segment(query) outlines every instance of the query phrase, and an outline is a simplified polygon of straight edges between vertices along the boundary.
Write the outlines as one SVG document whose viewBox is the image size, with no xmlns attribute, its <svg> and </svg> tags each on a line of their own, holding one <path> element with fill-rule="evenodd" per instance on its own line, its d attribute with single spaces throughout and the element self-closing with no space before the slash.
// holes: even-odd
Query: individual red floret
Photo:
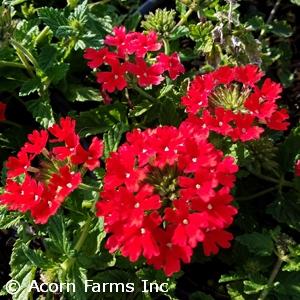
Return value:
<svg viewBox="0 0 300 300">
<path fill-rule="evenodd" d="M 97 78 L 97 82 L 102 83 L 102 86 L 103 90 L 106 90 L 111 93 L 112 92 L 117 88 L 118 90 L 122 90 L 127 86 L 127 82 L 125 78 L 124 77 L 125 74 L 128 70 L 128 65 L 126 62 L 122 64 L 120 64 L 119 60 L 115 60 L 110 62 L 111 68 L 112 66 L 111 72 L 100 72 L 96 73 Z"/>
<path fill-rule="evenodd" d="M 92 69 L 100 67 L 104 62 L 110 64 L 110 62 L 115 60 L 118 59 L 117 53 L 113 52 L 109 52 L 107 47 L 104 47 L 103 49 L 97 50 L 90 48 L 86 48 L 86 53 L 83 55 L 85 59 L 92 60 L 86 64 Z"/>
<path fill-rule="evenodd" d="M 140 57 L 144 57 L 147 52 L 152 51 L 157 51 L 161 48 L 162 44 L 162 42 L 157 43 L 157 33 L 152 30 L 151 29 L 147 35 L 142 33 L 137 32 L 135 38 L 136 39 L 131 40 L 131 43 L 128 48 L 129 50 L 128 52 L 131 54 L 135 53 L 136 56 Z"/>
<path fill-rule="evenodd" d="M 203 242 L 204 255 L 208 256 L 211 254 L 217 254 L 219 250 L 219 246 L 223 248 L 229 248 L 231 245 L 229 241 L 233 239 L 233 235 L 230 233 L 220 228 L 213 228 L 211 229 L 207 229 L 205 233 L 205 238 Z"/>
<path fill-rule="evenodd" d="M 167 55 L 163 53 L 159 53 L 157 56 L 157 60 L 163 67 L 165 71 L 168 71 L 169 75 L 169 77 L 173 80 L 175 80 L 180 74 L 181 73 L 183 74 L 185 71 L 184 67 L 180 61 L 179 56 L 177 52 L 176 52 L 171 55 L 172 56 L 167 56 Z"/>
<path fill-rule="evenodd" d="M 51 142 L 61 142 L 65 141 L 66 137 L 67 137 L 75 132 L 75 129 L 76 121 L 71 119 L 70 117 L 65 117 L 67 118 L 61 118 L 60 120 L 60 124 L 55 124 L 48 128 L 48 132 L 49 131 L 58 139 L 53 139 L 49 141 Z"/>
<path fill-rule="evenodd" d="M 98 139 L 97 137 L 94 137 L 88 151 L 84 150 L 82 146 L 78 144 L 75 150 L 75 154 L 71 156 L 71 160 L 72 164 L 76 165 L 77 164 L 85 164 L 86 167 L 90 170 L 92 170 L 100 166 L 99 158 L 103 155 L 103 141 Z"/>
<path fill-rule="evenodd" d="M 17 157 L 12 157 L 12 156 L 8 158 L 8 163 L 7 161 L 6 166 L 9 170 L 10 169 L 7 174 L 8 174 L 8 178 L 16 177 L 17 176 L 26 173 L 31 164 L 32 156 L 27 156 L 29 155 L 25 152 L 20 151 L 19 153 L 18 151 Z"/>
<path fill-rule="evenodd" d="M 150 86 L 151 84 L 156 85 L 160 84 L 164 79 L 164 77 L 160 76 L 164 71 L 163 66 L 162 68 L 161 64 L 157 63 L 149 67 L 147 65 L 145 60 L 141 57 L 136 57 L 135 60 L 136 64 L 130 63 L 129 64 L 129 71 L 133 74 L 137 76 L 138 80 L 138 85 L 141 86 Z"/>
</svg>

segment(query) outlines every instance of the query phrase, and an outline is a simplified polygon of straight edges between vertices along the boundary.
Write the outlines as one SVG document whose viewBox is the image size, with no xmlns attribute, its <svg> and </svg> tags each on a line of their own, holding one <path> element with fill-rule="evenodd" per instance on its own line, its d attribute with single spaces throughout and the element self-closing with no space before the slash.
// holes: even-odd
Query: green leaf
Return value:
<svg viewBox="0 0 300 300">
<path fill-rule="evenodd" d="M 78 34 L 79 32 L 71 26 L 67 25 L 63 26 L 59 26 L 55 33 L 56 36 L 60 36 L 65 37 L 74 36 Z"/>
<path fill-rule="evenodd" d="M 109 157 L 111 152 L 117 151 L 122 135 L 124 132 L 128 131 L 128 129 L 126 125 L 124 123 L 120 122 L 112 128 L 112 129 L 107 132 L 109 133 L 105 133 L 103 137 L 105 149 L 104 147 L 104 154 L 107 159 Z"/>
<path fill-rule="evenodd" d="M 131 31 L 129 30 L 135 31 L 141 20 L 142 16 L 140 13 L 137 13 L 133 15 L 129 15 L 129 16 L 126 20 L 124 24 L 125 27 L 127 31 Z"/>
<path fill-rule="evenodd" d="M 259 233 L 255 232 L 251 234 L 245 234 L 241 236 L 237 236 L 235 239 L 244 245 L 252 252 L 258 255 L 263 256 L 268 256 L 272 255 L 274 251 L 274 247 L 273 242 L 271 238 L 266 230 L 264 230 L 263 233 Z"/>
<path fill-rule="evenodd" d="M 39 8 L 37 11 L 40 18 L 41 19 L 43 20 L 46 25 L 50 27 L 50 28 L 53 32 L 55 34 L 57 30 L 60 26 L 64 26 L 69 25 L 68 23 L 68 19 L 57 9 L 55 9 L 51 7 L 42 7 L 44 8 Z"/>
<path fill-rule="evenodd" d="M 268 30 L 273 33 L 280 37 L 288 37 L 292 35 L 293 31 L 290 25 L 285 21 L 275 21 L 267 25 Z"/>
<path fill-rule="evenodd" d="M 268 279 L 263 276 L 259 274 L 250 274 L 249 276 L 249 280 L 246 280 L 242 283 L 244 283 L 244 292 L 247 294 L 256 294 L 266 288 L 268 288 Z"/>
<path fill-rule="evenodd" d="M 19 96 L 26 96 L 34 92 L 39 91 L 41 90 L 43 86 L 40 78 L 36 76 L 35 77 L 28 79 L 22 86 L 19 93 Z"/>
<path fill-rule="evenodd" d="M 294 170 L 295 157 L 299 154 L 300 144 L 300 127 L 297 127 L 292 129 L 290 133 L 283 143 L 278 147 L 279 149 L 277 153 L 277 157 L 276 161 L 280 162 L 279 167 L 280 173 L 283 174 L 287 171 Z"/>
<path fill-rule="evenodd" d="M 117 101 L 116 103 L 107 105 L 100 106 L 87 112 L 81 112 L 80 115 L 75 117 L 77 128 L 78 133 L 80 137 L 84 137 L 97 134 L 102 133 L 107 131 L 120 122 L 123 122 L 126 126 L 128 123 L 126 116 L 126 107 Z"/>
<path fill-rule="evenodd" d="M 282 294 L 283 294 L 290 297 L 288 299 L 296 300 L 299 299 L 300 291 L 300 284 L 299 286 L 300 279 L 300 272 L 286 272 L 279 271 L 275 279 L 276 281 L 280 283 L 279 287 L 280 286 L 284 287 L 284 289 L 276 289 L 278 295 L 277 299 L 283 299 Z"/>
<path fill-rule="evenodd" d="M 19 213 L 13 212 L 8 211 L 6 206 L 4 206 L 0 205 L 0 229 L 4 229 L 9 228 L 13 226 L 15 226 L 19 224 L 22 217 L 23 216 Z"/>
<path fill-rule="evenodd" d="M 280 80 L 282 84 L 285 88 L 291 86 L 294 80 L 294 75 L 288 68 L 282 67 L 278 75 Z"/>
<path fill-rule="evenodd" d="M 82 247 L 82 250 L 86 258 L 87 257 L 94 257 L 96 253 L 100 250 L 100 245 L 103 239 L 106 235 L 104 231 L 103 218 L 95 217 L 94 218 L 90 228 L 92 228 L 89 232 Z"/>
<path fill-rule="evenodd" d="M 265 28 L 266 26 L 263 20 L 262 16 L 254 16 L 248 20 L 247 21 L 245 25 L 247 26 L 245 27 L 251 26 L 253 30 L 260 30 Z"/>
<path fill-rule="evenodd" d="M 199 291 L 198 291 L 196 292 L 195 292 L 189 295 L 189 300 L 213 300 L 215 299 L 211 297 L 211 296 Z"/>
<path fill-rule="evenodd" d="M 137 117 L 142 115 L 150 109 L 150 108 L 154 105 L 147 100 L 142 100 L 142 102 L 135 105 L 134 104 L 134 109 L 130 110 L 128 115 L 130 116 L 128 117 Z"/>
<path fill-rule="evenodd" d="M 300 231 L 300 207 L 299 203 L 300 199 L 300 193 L 292 190 L 287 193 L 281 193 L 275 201 L 268 205 L 267 209 L 267 213 L 272 215 L 277 221 L 287 224 L 287 225 Z"/>
<path fill-rule="evenodd" d="M 63 217 L 61 212 L 57 212 L 55 215 L 50 217 L 48 222 L 47 225 L 47 231 L 49 235 L 49 237 L 44 240 L 48 245 L 50 247 L 56 252 L 61 255 L 64 254 L 70 254 L 71 242 L 70 244 L 68 233 L 66 230 L 65 225 L 65 221 Z"/>
<path fill-rule="evenodd" d="M 50 106 L 50 101 L 49 94 L 44 92 L 43 96 L 38 99 L 29 101 L 26 102 L 26 106 L 29 112 L 31 112 L 33 116 L 36 120 L 38 122 L 46 129 L 54 124 L 55 122 L 51 105 Z"/>
<path fill-rule="evenodd" d="M 69 68 L 69 64 L 65 63 L 57 63 L 45 71 L 45 74 L 48 78 L 53 84 L 58 83 L 61 79 L 65 78 L 67 72 Z"/>
<path fill-rule="evenodd" d="M 2 4 L 4 5 L 13 6 L 24 2 L 28 0 L 3 0 Z"/>
<path fill-rule="evenodd" d="M 38 61 L 39 65 L 43 71 L 44 71 L 50 68 L 54 63 L 59 52 L 53 45 L 46 45 L 41 49 L 41 53 L 39 54 Z"/>
<path fill-rule="evenodd" d="M 290 0 L 291 2 L 299 6 L 300 6 L 300 0 Z"/>
<path fill-rule="evenodd" d="M 181 120 L 176 110 L 176 107 L 173 101 L 167 98 L 162 103 L 159 115 L 159 118 L 161 125 L 179 126 Z"/>
<path fill-rule="evenodd" d="M 41 250 L 37 250 L 37 251 L 30 249 L 27 245 L 23 244 L 22 245 L 22 249 L 24 253 L 31 262 L 34 265 L 39 268 L 41 268 L 45 269 L 50 268 L 54 265 L 53 261 L 51 261 L 47 258 L 45 256 Z"/>
<path fill-rule="evenodd" d="M 78 101 L 82 102 L 89 101 L 94 101 L 101 102 L 103 101 L 103 97 L 101 95 L 99 90 L 91 87 L 89 87 L 73 84 L 69 84 L 67 90 L 64 94 L 64 95 L 68 101 L 73 102 Z"/>
<path fill-rule="evenodd" d="M 71 269 L 70 270 L 66 275 L 66 283 L 68 283 L 73 284 L 71 285 L 69 290 L 64 290 L 63 293 L 66 298 L 66 299 L 79 300 L 77 299 L 83 300 L 88 299 L 87 294 L 85 290 L 85 282 L 87 279 L 87 270 L 81 267 L 75 262 Z M 76 288 L 72 288 L 73 285 Z M 63 283 L 65 282 L 60 282 Z"/>
<path fill-rule="evenodd" d="M 28 299 L 28 295 L 31 282 L 34 279 L 37 267 L 33 265 L 24 253 L 22 246 L 23 244 L 21 240 L 17 240 L 14 246 L 11 258 L 10 265 L 12 270 L 10 274 L 11 278 L 16 281 L 20 284 L 20 288 L 18 292 L 12 296 L 14 300 L 21 300 Z"/>
</svg>

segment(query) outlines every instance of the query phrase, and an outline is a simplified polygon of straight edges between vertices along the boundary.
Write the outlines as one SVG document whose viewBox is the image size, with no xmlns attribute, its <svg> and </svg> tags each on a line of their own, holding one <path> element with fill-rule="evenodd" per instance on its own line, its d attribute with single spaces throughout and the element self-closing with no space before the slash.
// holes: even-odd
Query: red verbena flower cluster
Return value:
<svg viewBox="0 0 300 300">
<path fill-rule="evenodd" d="M 155 269 L 163 269 L 168 276 L 180 270 L 180 261 L 190 262 L 193 248 L 197 246 L 198 242 L 202 242 L 205 255 L 216 254 L 219 246 L 225 248 L 231 247 L 229 241 L 233 239 L 233 235 L 223 229 L 231 224 L 237 211 L 233 206 L 229 205 L 233 198 L 229 193 L 234 184 L 235 178 L 234 174 L 238 169 L 233 157 L 224 157 L 222 152 L 207 141 L 208 129 L 200 129 L 183 122 L 179 128 L 165 126 L 154 129 L 148 129 L 143 132 L 136 129 L 131 133 L 127 133 L 127 142 L 119 147 L 118 152 L 112 152 L 110 157 L 106 161 L 106 167 L 107 171 L 104 177 L 104 188 L 100 195 L 102 199 L 96 204 L 98 216 L 104 216 L 105 231 L 110 234 L 105 247 L 112 253 L 120 248 L 122 255 L 127 256 L 134 263 L 142 254 L 146 259 L 148 264 L 153 264 Z"/>
<path fill-rule="evenodd" d="M 5 193 L 0 196 L 0 202 L 3 206 L 7 204 L 9 210 L 18 210 L 22 212 L 30 211 L 33 218 L 35 218 L 35 222 L 43 224 L 47 222 L 49 217 L 55 214 L 57 210 L 65 199 L 73 190 L 77 188 L 82 181 L 82 177 L 87 169 L 92 170 L 100 165 L 99 159 L 103 153 L 103 142 L 96 137 L 94 137 L 88 150 L 84 150 L 79 141 L 79 137 L 75 132 L 75 122 L 68 117 L 60 119 L 60 125 L 56 124 L 46 130 L 38 131 L 34 129 L 33 133 L 28 135 L 28 140 L 18 153 L 16 157 L 9 157 L 6 167 L 9 169 L 5 187 L 4 186 Z M 49 140 L 50 143 L 64 143 L 60 146 L 57 146 L 50 152 L 45 148 L 49 138 L 48 130 L 55 138 Z M 39 168 L 32 166 L 33 160 L 42 153 L 45 159 L 40 161 Z M 19 175 L 23 175 L 24 179 L 20 181 Z M 78 165 L 82 166 L 78 170 Z"/>
<path fill-rule="evenodd" d="M 116 52 L 110 52 L 107 46 L 99 50 L 87 48 L 83 57 L 91 61 L 87 64 L 92 68 L 98 68 L 104 64 L 110 65 L 111 71 L 96 72 L 97 80 L 101 84 L 104 91 L 112 92 L 116 89 L 121 90 L 128 86 L 128 83 L 137 81 L 138 86 L 147 86 L 160 84 L 165 79 L 161 75 L 167 70 L 171 79 L 176 79 L 180 73 L 184 73 L 184 67 L 180 62 L 178 53 L 174 53 L 170 56 L 160 53 L 157 55 L 156 62 L 149 66 L 146 64 L 145 56 L 148 52 L 161 50 L 162 42 L 157 42 L 157 35 L 155 31 L 151 30 L 147 35 L 139 32 L 131 32 L 127 33 L 124 25 L 113 29 L 114 35 L 108 35 L 104 41 L 105 45 L 116 47 Z"/>
<path fill-rule="evenodd" d="M 6 104 L 0 101 L 0 121 L 4 121 L 6 120 L 5 115 Z"/>
<path fill-rule="evenodd" d="M 278 110 L 278 106 L 275 102 L 280 97 L 279 94 L 282 90 L 279 85 L 267 78 L 260 89 L 256 84 L 264 74 L 259 71 L 257 66 L 248 65 L 244 67 L 237 67 L 231 68 L 227 66 L 221 67 L 216 71 L 202 76 L 196 76 L 187 92 L 186 96 L 182 97 L 182 105 L 186 107 L 186 111 L 190 113 L 187 122 L 201 127 L 205 127 L 222 135 L 231 137 L 233 141 L 241 140 L 245 141 L 259 138 L 264 129 L 260 125 L 265 124 L 270 128 L 276 130 L 286 130 L 289 123 L 284 121 L 288 118 L 287 109 Z M 201 115 L 200 119 L 197 115 Z"/>
</svg>

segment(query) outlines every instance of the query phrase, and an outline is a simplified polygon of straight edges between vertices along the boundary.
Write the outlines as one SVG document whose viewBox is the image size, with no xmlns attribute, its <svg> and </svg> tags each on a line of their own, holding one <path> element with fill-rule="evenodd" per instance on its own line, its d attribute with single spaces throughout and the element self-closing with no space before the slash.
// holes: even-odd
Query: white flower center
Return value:
<svg viewBox="0 0 300 300">
<path fill-rule="evenodd" d="M 172 243 L 168 243 L 167 245 L 171 250 L 172 246 Z"/>
<path fill-rule="evenodd" d="M 134 206 L 134 208 L 139 208 L 140 206 L 139 202 L 138 204 L 137 202 Z"/>
<path fill-rule="evenodd" d="M 241 129 L 242 133 L 244 133 L 245 134 L 247 130 L 244 128 Z"/>
<path fill-rule="evenodd" d="M 141 234 L 144 234 L 146 231 L 144 228 L 141 228 Z"/>
<path fill-rule="evenodd" d="M 183 222 L 184 225 L 188 225 L 189 223 L 187 219 L 184 219 Z"/>
<path fill-rule="evenodd" d="M 130 176 L 130 173 L 126 173 L 125 176 L 127 178 L 131 177 Z"/>
<path fill-rule="evenodd" d="M 118 75 L 116 75 L 115 74 L 114 79 L 118 79 Z"/>
<path fill-rule="evenodd" d="M 210 210 L 214 209 L 212 208 L 214 207 L 210 204 L 208 204 L 207 208 Z"/>
<path fill-rule="evenodd" d="M 69 183 L 65 185 L 69 188 L 72 188 L 74 186 L 70 183 Z"/>
<path fill-rule="evenodd" d="M 197 158 L 193 158 L 192 161 L 195 163 L 197 160 Z"/>
<path fill-rule="evenodd" d="M 196 184 L 196 189 L 200 189 L 201 187 L 201 185 L 200 184 Z"/>
</svg>

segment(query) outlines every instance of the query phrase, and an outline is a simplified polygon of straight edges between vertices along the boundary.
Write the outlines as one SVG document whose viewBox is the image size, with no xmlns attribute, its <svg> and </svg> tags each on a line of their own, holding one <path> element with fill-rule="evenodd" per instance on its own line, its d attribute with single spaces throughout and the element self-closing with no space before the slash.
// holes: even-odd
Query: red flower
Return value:
<svg viewBox="0 0 300 300">
<path fill-rule="evenodd" d="M 300 160 L 297 160 L 295 167 L 295 174 L 296 176 L 300 176 Z"/>
<path fill-rule="evenodd" d="M 164 220 L 166 220 L 170 223 L 176 224 L 171 242 L 182 247 L 186 246 L 187 244 L 193 248 L 196 247 L 197 243 L 203 241 L 204 237 L 203 228 L 207 228 L 208 224 L 205 213 L 190 213 L 190 210 L 186 201 L 182 199 L 172 201 L 175 209 L 167 207 L 164 212 L 165 213 Z"/>
<path fill-rule="evenodd" d="M 97 82 L 102 83 L 102 86 L 103 90 L 107 90 L 109 92 L 113 92 L 116 88 L 120 90 L 124 89 L 127 85 L 127 81 L 124 77 L 125 74 L 128 70 L 128 65 L 126 62 L 121 65 L 119 61 L 115 60 L 116 61 L 111 61 L 110 64 L 112 68 L 111 72 L 100 72 L 96 73 L 97 78 Z"/>
<path fill-rule="evenodd" d="M 124 26 L 120 26 L 119 28 L 115 27 L 113 28 L 114 36 L 110 35 L 107 35 L 104 41 L 105 44 L 117 47 L 118 54 L 122 57 L 120 58 L 125 58 L 126 54 L 131 47 L 131 43 L 136 37 L 136 33 L 132 32 L 126 34 L 126 30 Z"/>
<path fill-rule="evenodd" d="M 270 118 L 273 113 L 276 109 L 277 105 L 272 102 L 268 101 L 262 101 L 260 96 L 256 93 L 251 95 L 249 95 L 251 96 L 245 100 L 244 107 L 248 109 L 249 109 L 252 114 L 260 119 Z"/>
<path fill-rule="evenodd" d="M 5 116 L 6 104 L 0 101 L 0 121 L 4 121 L 6 120 Z"/>
<path fill-rule="evenodd" d="M 183 73 L 182 74 L 185 72 L 184 67 L 181 63 L 177 51 L 170 56 L 170 57 L 166 55 L 163 53 L 159 53 L 157 56 L 157 61 L 161 63 L 165 71 L 167 70 L 171 79 L 174 80 L 179 76 L 179 73 Z"/>
<path fill-rule="evenodd" d="M 287 109 L 282 109 L 278 111 L 275 111 L 269 119 L 267 117 L 266 121 L 266 125 L 270 128 L 276 130 L 286 130 L 287 128 L 290 124 L 289 122 L 282 122 L 290 117 L 288 116 L 287 112 Z"/>
<path fill-rule="evenodd" d="M 237 81 L 244 83 L 246 85 L 250 85 L 248 86 L 253 87 L 255 82 L 259 81 L 264 74 L 260 71 L 259 71 L 257 66 L 253 66 L 249 64 L 247 66 L 243 67 L 235 67 L 234 69 Z"/>
<path fill-rule="evenodd" d="M 50 181 L 51 185 L 52 185 L 57 188 L 57 193 L 56 200 L 62 202 L 63 202 L 66 197 L 75 189 L 78 187 L 78 186 L 82 181 L 80 173 L 78 173 L 70 172 L 70 168 L 68 166 L 64 166 L 59 169 L 59 174 L 54 173 L 51 178 Z"/>
<path fill-rule="evenodd" d="M 259 138 L 261 133 L 265 130 L 262 130 L 264 129 L 257 126 L 252 126 L 255 117 L 253 115 L 247 114 L 243 116 L 243 115 L 239 113 L 235 115 L 234 115 L 233 119 L 235 123 L 236 127 L 232 131 L 227 134 L 232 137 L 233 141 L 235 141 L 239 139 L 244 142 L 245 141 Z"/>
<path fill-rule="evenodd" d="M 141 57 L 136 57 L 135 59 L 136 65 L 132 63 L 129 63 L 129 71 L 138 77 L 138 84 L 141 86 L 149 86 L 152 84 L 157 85 L 161 83 L 164 79 L 164 77 L 160 76 L 164 71 L 162 65 L 158 63 L 153 65 L 149 67 L 146 64 L 145 60 Z"/>
<path fill-rule="evenodd" d="M 223 248 L 228 248 L 231 246 L 229 241 L 233 239 L 233 235 L 230 233 L 222 229 L 218 228 L 214 228 L 212 229 L 208 229 L 205 234 L 205 238 L 203 242 L 204 255 L 208 256 L 212 253 L 213 254 L 217 254 L 219 250 L 218 245 Z"/>
<path fill-rule="evenodd" d="M 129 53 L 131 54 L 135 53 L 137 57 L 144 57 L 147 52 L 150 51 L 156 51 L 160 49 L 162 45 L 162 43 L 161 42 L 157 43 L 157 35 L 155 31 L 151 30 L 150 30 L 148 34 L 148 35 L 141 33 L 137 32 L 135 38 L 131 42 L 130 46 L 128 47 L 129 49 Z"/>
<path fill-rule="evenodd" d="M 92 69 L 100 67 L 104 62 L 111 64 L 109 63 L 117 59 L 117 54 L 114 52 L 109 52 L 107 47 L 104 47 L 103 49 L 97 50 L 90 48 L 86 48 L 86 53 L 83 55 L 85 59 L 92 60 L 86 64 L 88 65 Z"/>
<path fill-rule="evenodd" d="M 55 124 L 48 128 L 48 132 L 49 131 L 58 139 L 53 139 L 49 141 L 51 142 L 61 142 L 65 141 L 65 139 L 74 133 L 75 129 L 75 124 L 76 124 L 75 120 L 71 120 L 70 116 L 65 118 L 61 118 L 60 120 L 60 124 Z"/>
<path fill-rule="evenodd" d="M 235 76 L 235 69 L 233 69 L 228 66 L 222 66 L 215 72 L 213 72 L 213 77 L 217 80 L 218 84 L 224 84 L 228 85 L 229 84 L 234 80 Z"/>
<path fill-rule="evenodd" d="M 65 160 L 67 157 L 73 155 L 71 154 L 75 154 L 75 150 L 79 144 L 79 137 L 76 133 L 72 133 L 64 138 L 65 142 L 65 145 L 63 146 L 58 146 L 53 149 L 52 153 L 56 155 L 55 157 L 60 160 Z"/>
<path fill-rule="evenodd" d="M 12 157 L 12 156 L 8 158 L 8 162 L 6 163 L 6 167 L 11 170 L 8 171 L 8 178 L 16 177 L 17 176 L 27 172 L 27 171 L 30 166 L 32 158 L 32 156 L 28 157 L 28 154 L 24 152 L 20 151 L 19 153 L 18 151 L 17 157 Z"/>
<path fill-rule="evenodd" d="M 32 143 L 26 142 L 24 146 L 20 150 L 29 153 L 33 153 L 33 157 L 34 157 L 39 154 L 45 149 L 47 141 L 48 141 L 48 133 L 46 130 L 42 130 L 39 132 L 36 130 L 34 130 L 33 133 L 28 135 L 28 140 Z"/>
<path fill-rule="evenodd" d="M 146 259 L 148 264 L 153 264 L 154 268 L 158 270 L 163 268 L 166 275 L 170 276 L 174 273 L 180 271 L 180 259 L 185 263 L 189 263 L 191 259 L 192 253 L 192 248 L 187 245 L 181 247 L 178 245 L 172 243 L 171 240 L 173 236 L 176 227 L 169 225 L 166 229 L 166 231 L 160 228 L 158 228 L 154 231 L 154 235 L 159 244 L 159 255 L 155 256 L 150 259 Z"/>
<path fill-rule="evenodd" d="M 99 158 L 102 156 L 103 152 L 103 141 L 98 139 L 97 137 L 94 137 L 88 151 L 84 150 L 82 146 L 79 143 L 75 150 L 76 154 L 72 155 L 71 158 L 72 164 L 80 164 L 84 163 L 86 167 L 90 170 L 92 170 L 100 166 Z"/>
<path fill-rule="evenodd" d="M 128 189 L 133 192 L 139 190 L 139 182 L 145 178 L 145 170 L 141 168 L 134 169 L 135 163 L 135 159 L 132 155 L 131 149 L 128 147 L 121 147 L 119 153 L 111 153 L 111 157 L 106 160 L 106 164 L 107 172 L 104 180 L 107 189 L 112 189 L 117 187 L 123 184 L 125 184 Z"/>
</svg>

